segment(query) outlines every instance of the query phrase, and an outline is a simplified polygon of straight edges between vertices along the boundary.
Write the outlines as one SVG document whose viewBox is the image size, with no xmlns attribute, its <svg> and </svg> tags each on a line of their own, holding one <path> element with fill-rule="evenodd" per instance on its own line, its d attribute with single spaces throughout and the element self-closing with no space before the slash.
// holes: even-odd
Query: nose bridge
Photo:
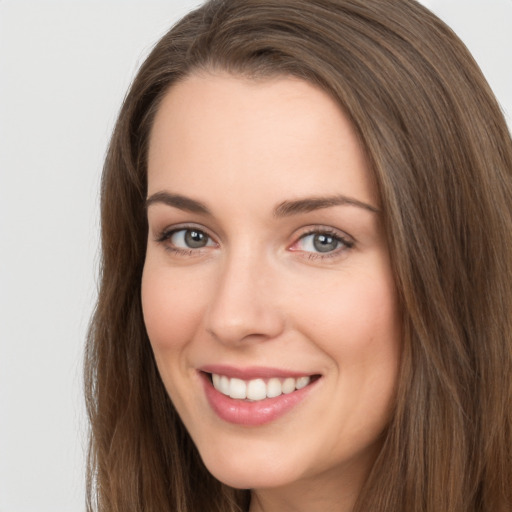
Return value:
<svg viewBox="0 0 512 512">
<path fill-rule="evenodd" d="M 224 343 L 236 343 L 249 338 L 254 339 L 268 339 L 276 336 L 281 332 L 283 320 L 278 309 L 273 305 L 271 286 L 273 271 L 269 262 L 262 254 L 251 249 L 250 245 L 244 245 L 232 250 L 228 251 L 219 267 L 218 274 L 217 288 L 212 297 L 206 316 L 206 328 L 216 339 Z"/>
</svg>

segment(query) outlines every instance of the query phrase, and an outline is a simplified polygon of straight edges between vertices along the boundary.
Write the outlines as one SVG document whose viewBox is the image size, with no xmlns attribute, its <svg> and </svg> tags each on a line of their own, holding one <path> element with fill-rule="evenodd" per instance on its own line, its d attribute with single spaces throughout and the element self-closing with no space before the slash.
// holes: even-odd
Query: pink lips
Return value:
<svg viewBox="0 0 512 512">
<path fill-rule="evenodd" d="M 283 378 L 290 377 L 298 378 L 305 373 L 298 373 L 269 368 L 263 368 L 259 367 L 239 369 L 226 366 L 213 365 L 200 368 L 200 373 L 208 402 L 215 413 L 224 421 L 234 424 L 248 426 L 260 426 L 278 419 L 303 401 L 318 381 L 314 380 L 308 386 L 288 394 L 283 394 L 277 397 L 264 399 L 259 401 L 250 401 L 230 398 L 215 389 L 212 385 L 209 374 L 213 373 L 233 378 L 248 380 L 259 378 L 266 379 L 273 377 Z"/>
</svg>

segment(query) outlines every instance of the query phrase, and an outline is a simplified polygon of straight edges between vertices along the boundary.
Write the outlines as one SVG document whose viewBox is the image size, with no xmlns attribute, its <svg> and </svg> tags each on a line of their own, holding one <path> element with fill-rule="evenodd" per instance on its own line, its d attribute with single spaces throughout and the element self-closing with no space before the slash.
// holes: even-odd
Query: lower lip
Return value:
<svg viewBox="0 0 512 512">
<path fill-rule="evenodd" d="M 271 422 L 281 417 L 298 405 L 303 401 L 317 383 L 319 379 L 315 380 L 307 386 L 301 389 L 288 394 L 283 394 L 277 397 L 262 400 L 253 402 L 239 399 L 233 399 L 221 393 L 213 387 L 210 378 L 206 374 L 202 374 L 205 393 L 209 403 L 214 412 L 224 421 L 234 424 L 248 426 L 260 426 Z"/>
</svg>

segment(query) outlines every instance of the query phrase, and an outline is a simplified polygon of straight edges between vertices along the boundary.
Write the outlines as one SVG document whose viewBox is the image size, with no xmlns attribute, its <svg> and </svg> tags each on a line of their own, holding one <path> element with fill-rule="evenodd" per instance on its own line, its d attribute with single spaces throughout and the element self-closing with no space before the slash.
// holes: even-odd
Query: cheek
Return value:
<svg viewBox="0 0 512 512">
<path fill-rule="evenodd" d="M 377 278 L 357 276 L 352 279 L 343 279 L 343 283 L 339 285 L 334 281 L 328 285 L 324 283 L 315 290 L 309 290 L 308 298 L 297 303 L 298 318 L 303 319 L 302 325 L 309 337 L 314 340 L 332 355 L 337 354 L 345 360 L 360 356 L 367 352 L 370 357 L 374 350 L 380 351 L 388 349 L 394 352 L 400 341 L 400 323 L 395 290 L 392 280 L 384 277 Z"/>
<path fill-rule="evenodd" d="M 309 338 L 329 357 L 334 368 L 331 384 L 332 402 L 339 404 L 330 411 L 333 428 L 332 445 L 327 441 L 327 449 L 337 453 L 338 446 L 345 447 L 344 439 L 350 439 L 349 444 L 356 453 L 359 447 L 367 446 L 374 442 L 388 423 L 394 401 L 401 354 L 401 330 L 395 290 L 392 280 L 387 278 L 373 279 L 360 277 L 355 280 L 344 279 L 344 287 L 335 286 L 323 289 L 323 301 L 315 293 L 309 298 L 309 311 L 303 310 L 303 328 Z"/>
<path fill-rule="evenodd" d="M 335 370 L 336 380 L 332 382 L 334 395 L 341 405 L 340 412 L 343 418 L 351 418 L 350 422 L 356 432 L 361 425 L 368 425 L 367 436 L 378 435 L 388 420 L 395 393 L 401 354 L 401 325 L 394 284 L 390 276 L 384 273 L 368 276 L 359 273 L 354 279 L 344 278 L 343 285 L 322 286 L 317 293 L 311 293 L 308 300 L 308 307 L 301 310 L 302 330 L 329 358 Z"/>
<path fill-rule="evenodd" d="M 142 288 L 141 295 L 144 320 L 147 332 L 157 359 L 160 352 L 164 352 L 177 350 L 186 344 L 193 336 L 202 314 L 200 286 L 190 282 L 186 282 L 174 273 L 147 265 L 144 269 L 141 286 Z"/>
</svg>

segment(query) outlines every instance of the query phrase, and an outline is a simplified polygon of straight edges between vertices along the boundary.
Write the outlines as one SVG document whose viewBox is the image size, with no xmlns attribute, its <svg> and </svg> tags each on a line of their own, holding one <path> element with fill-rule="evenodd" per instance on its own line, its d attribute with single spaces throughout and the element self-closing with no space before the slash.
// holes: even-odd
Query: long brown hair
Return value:
<svg viewBox="0 0 512 512">
<path fill-rule="evenodd" d="M 86 397 L 91 426 L 88 473 L 88 509 L 104 512 L 239 511 L 248 508 L 248 491 L 233 490 L 215 480 L 204 467 L 159 378 L 141 315 L 140 286 L 147 234 L 145 209 L 147 145 L 152 122 L 162 97 L 173 84 L 198 70 L 221 70 L 256 78 L 277 75 L 294 75 L 317 85 L 334 97 L 352 121 L 368 157 L 380 195 L 393 268 L 403 311 L 404 346 L 395 407 L 382 450 L 355 505 L 355 511 L 432 512 L 510 512 L 512 508 L 512 142 L 501 111 L 477 65 L 459 39 L 439 19 L 413 0 L 213 0 L 186 16 L 160 40 L 141 68 L 123 104 L 106 158 L 101 188 L 102 258 L 99 296 L 86 347 Z"/>
</svg>

